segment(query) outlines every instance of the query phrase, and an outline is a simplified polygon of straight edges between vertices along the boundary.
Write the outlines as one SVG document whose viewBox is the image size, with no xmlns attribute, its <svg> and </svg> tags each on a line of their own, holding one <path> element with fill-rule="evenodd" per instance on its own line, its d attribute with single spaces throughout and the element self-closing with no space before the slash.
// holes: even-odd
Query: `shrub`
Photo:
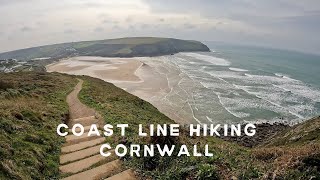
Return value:
<svg viewBox="0 0 320 180">
<path fill-rule="evenodd" d="M 5 90 L 13 88 L 13 85 L 7 82 L 0 80 L 0 90 Z"/>
<path fill-rule="evenodd" d="M 199 180 L 211 179 L 212 180 L 219 179 L 218 175 L 217 175 L 215 166 L 208 164 L 203 164 L 198 166 L 198 170 L 196 174 L 196 178 Z"/>
</svg>

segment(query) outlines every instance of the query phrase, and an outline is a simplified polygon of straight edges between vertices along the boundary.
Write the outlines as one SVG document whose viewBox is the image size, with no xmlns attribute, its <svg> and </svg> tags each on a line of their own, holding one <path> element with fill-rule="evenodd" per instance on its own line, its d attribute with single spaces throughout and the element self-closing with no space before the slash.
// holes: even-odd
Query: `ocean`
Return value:
<svg viewBox="0 0 320 180">
<path fill-rule="evenodd" d="M 290 124 L 294 124 L 315 116 L 320 115 L 320 56 L 282 50 L 253 47 L 244 47 L 228 45 L 216 43 L 210 43 L 209 46 L 212 52 L 203 52 L 181 53 L 170 56 L 163 56 L 161 59 L 167 66 L 172 68 L 173 66 L 181 71 L 178 87 L 171 87 L 171 91 L 166 97 L 173 103 L 178 102 L 182 89 L 187 97 L 185 104 L 191 108 L 194 121 L 200 123 L 236 123 L 259 122 L 282 122 Z"/>
</svg>

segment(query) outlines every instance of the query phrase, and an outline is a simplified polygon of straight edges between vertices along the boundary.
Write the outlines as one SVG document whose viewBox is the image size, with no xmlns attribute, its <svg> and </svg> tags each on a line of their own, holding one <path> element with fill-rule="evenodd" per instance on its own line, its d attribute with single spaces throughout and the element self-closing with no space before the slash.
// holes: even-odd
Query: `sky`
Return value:
<svg viewBox="0 0 320 180">
<path fill-rule="evenodd" d="M 98 0 L 66 0 L 62 1 L 44 0 L 0 0 L 0 52 L 9 51 L 24 48 L 56 43 L 104 39 L 134 36 L 146 36 L 169 37 L 207 41 L 216 41 L 237 44 L 252 45 L 295 50 L 320 54 L 320 0 L 314 0 L 187 0 L 118 0 L 114 1 Z"/>
</svg>

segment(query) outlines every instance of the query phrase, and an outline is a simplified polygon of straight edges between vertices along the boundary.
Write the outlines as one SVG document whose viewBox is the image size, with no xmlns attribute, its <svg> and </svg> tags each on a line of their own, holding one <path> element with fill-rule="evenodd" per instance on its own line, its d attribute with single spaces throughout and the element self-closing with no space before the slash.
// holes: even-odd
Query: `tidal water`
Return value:
<svg viewBox="0 0 320 180">
<path fill-rule="evenodd" d="M 181 71 L 181 80 L 178 85 L 182 89 L 188 94 L 187 104 L 192 110 L 194 121 L 200 123 L 221 123 L 266 122 L 285 122 L 291 124 L 303 121 L 315 116 L 320 115 L 320 56 L 289 51 L 251 47 L 242 47 L 226 45 L 213 44 L 209 44 L 212 52 L 181 53 L 170 56 L 163 56 L 161 60 L 169 66 L 174 66 Z M 171 95 L 166 96 L 170 98 L 171 103 L 175 103 L 174 88 Z"/>
</svg>

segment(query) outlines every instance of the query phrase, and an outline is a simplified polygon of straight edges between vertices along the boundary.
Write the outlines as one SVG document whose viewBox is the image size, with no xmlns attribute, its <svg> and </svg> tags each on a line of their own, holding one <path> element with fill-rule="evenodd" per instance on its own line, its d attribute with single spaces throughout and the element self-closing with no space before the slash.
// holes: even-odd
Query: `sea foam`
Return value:
<svg viewBox="0 0 320 180">
<path fill-rule="evenodd" d="M 193 53 L 189 52 L 191 53 L 178 53 L 185 56 L 196 58 L 194 59 L 205 61 L 210 63 L 214 65 L 221 66 L 227 66 L 231 65 L 231 62 L 228 61 L 222 58 L 215 57 L 213 56 L 205 55 L 197 53 Z"/>
<path fill-rule="evenodd" d="M 279 120 L 299 121 L 318 114 L 320 111 L 317 105 L 317 101 L 320 101 L 320 90 L 310 86 L 299 80 L 293 78 L 288 75 L 280 73 L 268 74 L 258 71 L 254 74 L 245 69 L 230 67 L 223 67 L 232 64 L 224 59 L 211 56 L 210 52 L 208 55 L 196 53 L 180 53 L 174 56 L 169 56 L 168 62 L 175 64 L 181 72 L 192 79 L 194 83 L 198 83 L 203 86 L 196 90 L 202 93 L 204 97 L 200 98 L 201 102 L 194 102 L 198 104 L 205 104 L 210 105 L 207 107 L 203 106 L 201 111 L 197 112 L 197 120 L 205 122 L 213 121 L 210 117 L 216 117 L 210 103 L 205 102 L 213 96 L 218 98 L 215 104 L 218 104 L 231 115 L 244 121 L 255 121 L 258 119 L 264 119 L 268 121 Z M 215 108 L 217 114 L 221 113 L 220 108 Z M 219 121 L 214 118 L 214 122 Z M 213 64 L 217 66 L 209 66 Z M 202 112 L 206 114 L 198 114 Z M 207 68 L 201 68 L 205 66 Z"/>
<path fill-rule="evenodd" d="M 242 72 L 247 72 L 249 70 L 239 68 L 235 68 L 231 67 L 229 69 L 233 71 Z"/>
</svg>

